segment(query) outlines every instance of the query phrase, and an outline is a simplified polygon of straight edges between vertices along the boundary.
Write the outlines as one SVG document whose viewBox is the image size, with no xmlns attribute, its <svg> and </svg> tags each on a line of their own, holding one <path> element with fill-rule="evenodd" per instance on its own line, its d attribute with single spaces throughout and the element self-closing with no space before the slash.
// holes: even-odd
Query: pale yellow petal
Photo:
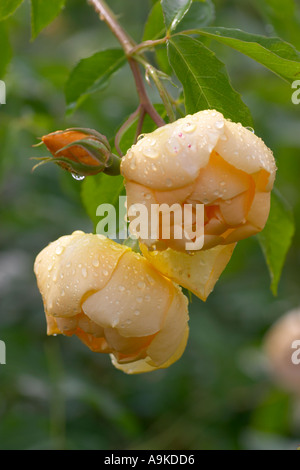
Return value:
<svg viewBox="0 0 300 470">
<path fill-rule="evenodd" d="M 188 321 L 188 302 L 186 297 L 182 295 L 178 287 L 174 294 L 173 300 L 170 306 L 161 329 L 151 342 L 147 350 L 147 354 L 151 360 L 150 365 L 159 366 L 167 362 L 175 353 L 179 347 L 185 334 Z"/>
<path fill-rule="evenodd" d="M 210 249 L 197 251 L 190 255 L 186 253 L 176 251 L 169 249 L 161 252 L 155 251 L 149 251 L 144 244 L 139 244 L 143 254 L 153 265 L 157 269 L 172 280 L 191 291 L 202 300 L 206 300 L 229 261 L 234 250 L 235 244 L 214 247 Z"/>
<path fill-rule="evenodd" d="M 105 328 L 116 327 L 121 335 L 127 337 L 136 337 L 152 335 L 159 331 L 163 323 L 164 316 L 172 299 L 173 283 L 162 276 L 154 267 L 138 254 L 129 252 L 122 257 L 113 275 L 105 288 L 92 295 L 82 304 L 82 308 L 85 314 L 95 322 Z"/>
<path fill-rule="evenodd" d="M 255 173 L 261 170 L 266 170 L 269 174 L 269 180 L 266 188 L 269 192 L 272 189 L 276 172 L 276 165 L 272 151 L 268 148 L 262 140 L 252 132 L 240 124 L 225 120 L 225 138 L 219 140 L 214 150 L 224 159 L 233 166 L 249 174 Z"/>
<path fill-rule="evenodd" d="M 115 356 L 111 354 L 111 360 L 113 365 L 118 369 L 128 374 L 136 374 L 149 372 L 161 369 L 167 368 L 174 363 L 180 359 L 186 347 L 187 342 L 189 333 L 188 325 L 186 327 L 184 334 L 178 347 L 173 356 L 168 359 L 165 363 L 159 366 L 155 366 L 151 365 L 151 359 L 147 358 L 136 361 L 132 363 L 125 364 L 121 364 L 116 360 Z"/>
<path fill-rule="evenodd" d="M 39 253 L 36 259 L 34 268 L 37 279 L 39 289 L 43 297 L 45 310 L 47 314 L 60 317 L 71 317 L 81 312 L 81 304 L 83 297 L 102 288 L 108 283 L 119 260 L 130 248 L 117 244 L 102 236 L 87 234 L 78 231 L 71 235 L 62 237 L 51 243 Z"/>
<path fill-rule="evenodd" d="M 121 171 L 126 180 L 135 182 L 160 191 L 166 191 L 181 188 L 193 182 L 197 176 L 200 168 L 204 167 L 208 162 L 211 153 L 220 138 L 224 133 L 224 118 L 222 114 L 212 110 L 206 110 L 183 118 L 155 130 L 152 134 L 147 134 L 134 145 L 129 150 L 121 163 Z"/>
</svg>

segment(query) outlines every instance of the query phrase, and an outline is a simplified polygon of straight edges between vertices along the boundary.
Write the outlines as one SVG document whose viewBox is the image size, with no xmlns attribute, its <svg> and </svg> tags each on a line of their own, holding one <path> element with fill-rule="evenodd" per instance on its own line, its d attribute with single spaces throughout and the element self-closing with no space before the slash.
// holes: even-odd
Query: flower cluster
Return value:
<svg viewBox="0 0 300 470">
<path fill-rule="evenodd" d="M 34 269 L 44 304 L 49 334 L 77 335 L 92 351 L 109 353 L 115 367 L 127 373 L 139 373 L 167 367 L 180 358 L 186 346 L 188 335 L 188 318 L 187 299 L 183 294 L 180 286 L 185 287 L 203 300 L 207 298 L 230 259 L 237 242 L 262 230 L 267 220 L 270 207 L 270 194 L 275 179 L 276 167 L 272 153 L 252 131 L 225 119 L 222 114 L 212 110 L 200 112 L 164 126 L 142 137 L 128 151 L 121 161 L 121 173 L 125 178 L 128 209 L 137 202 L 151 208 L 152 204 L 170 204 L 191 205 L 193 211 L 197 204 L 204 204 L 204 245 L 200 251 L 186 252 L 184 239 L 164 239 L 159 231 L 158 239 L 139 239 L 142 255 L 133 252 L 128 246 L 119 244 L 102 236 L 77 232 L 53 242 L 37 256 Z M 73 162 L 102 170 L 109 167 L 110 149 L 100 134 L 78 135 L 79 130 L 51 134 L 43 139 L 47 146 L 62 163 Z"/>
</svg>

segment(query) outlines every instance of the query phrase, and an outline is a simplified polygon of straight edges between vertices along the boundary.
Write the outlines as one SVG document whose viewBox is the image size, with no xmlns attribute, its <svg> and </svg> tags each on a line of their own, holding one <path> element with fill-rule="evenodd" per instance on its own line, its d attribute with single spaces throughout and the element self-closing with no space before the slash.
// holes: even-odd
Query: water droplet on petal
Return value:
<svg viewBox="0 0 300 470">
<path fill-rule="evenodd" d="M 125 287 L 121 285 L 119 287 L 119 291 L 122 292 L 125 290 Z"/>
<path fill-rule="evenodd" d="M 85 279 L 87 276 L 87 269 L 86 268 L 82 268 L 81 273 L 82 271 L 82 275 Z"/>
<path fill-rule="evenodd" d="M 224 126 L 224 121 L 220 120 L 215 122 L 215 127 L 218 129 L 222 129 Z"/>
<path fill-rule="evenodd" d="M 191 133 L 196 129 L 196 125 L 194 123 L 188 122 L 182 127 L 183 131 L 187 133 Z"/>
<path fill-rule="evenodd" d="M 64 248 L 65 247 L 59 246 L 57 246 L 55 252 L 58 256 L 59 255 L 63 252 Z"/>
<path fill-rule="evenodd" d="M 149 147 L 145 149 L 144 149 L 143 153 L 146 157 L 153 158 L 157 158 L 159 155 L 159 153 L 157 149 L 152 147 L 153 148 Z"/>
<path fill-rule="evenodd" d="M 93 259 L 92 264 L 94 267 L 98 267 L 99 265 L 100 264 L 98 259 Z"/>
<path fill-rule="evenodd" d="M 253 133 L 255 133 L 254 129 L 252 127 L 248 126 L 247 125 L 246 129 Z"/>
</svg>

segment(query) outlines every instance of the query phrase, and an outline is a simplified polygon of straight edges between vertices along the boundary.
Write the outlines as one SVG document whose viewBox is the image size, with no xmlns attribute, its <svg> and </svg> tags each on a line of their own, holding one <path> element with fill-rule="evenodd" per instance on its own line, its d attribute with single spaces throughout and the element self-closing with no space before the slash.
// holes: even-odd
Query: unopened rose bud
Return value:
<svg viewBox="0 0 300 470">
<path fill-rule="evenodd" d="M 271 327 L 266 336 L 264 345 L 270 368 L 270 372 L 272 376 L 279 385 L 288 390 L 300 394 L 300 309 L 295 309 L 285 314 Z"/>
<path fill-rule="evenodd" d="M 119 174 L 120 160 L 116 155 L 112 154 L 110 145 L 106 137 L 91 129 L 74 128 L 63 131 L 59 131 L 43 136 L 42 141 L 53 156 L 49 158 L 41 159 L 43 161 L 52 161 L 71 173 L 81 176 L 93 175 L 102 172 L 109 174 Z"/>
<path fill-rule="evenodd" d="M 221 113 L 211 110 L 206 110 L 186 117 L 164 126 L 145 136 L 129 149 L 121 164 L 121 171 L 126 181 L 128 208 L 137 203 L 145 204 L 150 215 L 152 204 L 179 204 L 183 207 L 189 203 L 195 208 L 198 203 L 204 205 L 204 241 L 203 250 L 219 245 L 231 244 L 260 232 L 264 227 L 268 217 L 270 206 L 270 194 L 275 179 L 276 167 L 273 155 L 260 138 L 243 126 L 225 119 Z M 171 248 L 177 251 L 186 251 L 186 240 L 174 237 L 166 239 L 160 236 L 156 241 L 149 238 L 140 240 L 150 248 L 155 244 L 162 249 Z"/>
<path fill-rule="evenodd" d="M 34 268 L 39 289 L 43 299 L 49 334 L 77 335 L 92 351 L 110 353 L 114 366 L 128 373 L 139 373 L 167 367 L 180 358 L 185 348 L 188 335 L 188 321 L 187 300 L 179 287 L 159 273 L 147 260 L 126 246 L 118 244 L 100 235 L 87 234 L 77 231 L 71 235 L 62 237 L 49 245 L 37 256 Z"/>
</svg>

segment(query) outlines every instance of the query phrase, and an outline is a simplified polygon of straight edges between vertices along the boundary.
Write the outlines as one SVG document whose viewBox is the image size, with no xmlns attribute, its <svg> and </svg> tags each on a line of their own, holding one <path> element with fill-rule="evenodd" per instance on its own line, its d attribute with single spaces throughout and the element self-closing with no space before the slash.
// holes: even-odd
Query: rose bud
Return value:
<svg viewBox="0 0 300 470">
<path fill-rule="evenodd" d="M 188 320 L 187 299 L 178 286 L 162 275 L 144 258 L 126 246 L 118 244 L 101 235 L 86 234 L 77 230 L 71 235 L 62 237 L 45 248 L 37 256 L 34 267 L 38 285 L 43 299 L 49 334 L 77 335 L 92 351 L 110 354 L 114 366 L 127 373 L 139 373 L 167 367 L 180 358 L 185 348 L 188 335 Z"/>
<path fill-rule="evenodd" d="M 300 395 L 300 309 L 296 309 L 287 313 L 277 320 L 267 333 L 265 339 L 264 345 L 271 375 L 279 385 L 288 390 L 296 392 Z"/>
<path fill-rule="evenodd" d="M 276 170 L 275 160 L 272 153 L 258 136 L 243 126 L 225 119 L 221 113 L 211 110 L 207 110 L 190 115 L 159 128 L 139 139 L 137 143 L 130 148 L 121 163 L 121 172 L 126 180 L 127 202 L 128 209 L 138 203 L 145 204 L 150 215 L 152 204 L 179 204 L 183 208 L 189 204 L 194 216 L 198 204 L 204 205 L 204 250 L 215 246 L 231 244 L 260 232 L 264 227 L 268 217 L 270 206 L 270 192 L 273 186 Z M 181 239 L 174 236 L 176 223 L 171 220 L 170 224 L 174 229 L 169 239 L 163 237 L 163 226 L 159 230 L 157 239 L 139 237 L 148 248 L 156 247 L 159 251 L 168 248 L 185 252 L 188 238 L 184 234 Z"/>
<path fill-rule="evenodd" d="M 100 172 L 104 172 L 111 175 L 115 175 L 120 173 L 120 158 L 113 154 L 107 138 L 94 130 L 90 129 L 74 128 L 55 132 L 42 137 L 42 141 L 53 156 L 52 157 L 40 158 L 42 162 L 52 161 L 73 174 L 80 176 L 94 175 Z"/>
</svg>

